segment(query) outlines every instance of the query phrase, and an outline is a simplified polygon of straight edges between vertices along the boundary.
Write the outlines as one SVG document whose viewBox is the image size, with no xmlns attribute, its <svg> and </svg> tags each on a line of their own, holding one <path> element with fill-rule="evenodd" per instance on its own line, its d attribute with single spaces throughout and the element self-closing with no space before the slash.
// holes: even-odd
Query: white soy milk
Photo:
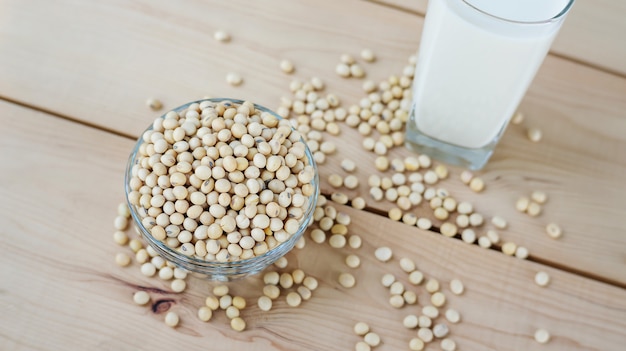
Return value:
<svg viewBox="0 0 626 351">
<path fill-rule="evenodd" d="M 516 109 L 544 58 L 560 26 L 548 23 L 542 24 L 514 23 L 510 22 L 543 22 L 560 14 L 570 0 L 465 0 L 430 0 L 424 28 L 414 83 L 414 111 L 417 128 L 423 133 L 437 140 L 467 148 L 481 148 L 494 141 Z"/>
</svg>

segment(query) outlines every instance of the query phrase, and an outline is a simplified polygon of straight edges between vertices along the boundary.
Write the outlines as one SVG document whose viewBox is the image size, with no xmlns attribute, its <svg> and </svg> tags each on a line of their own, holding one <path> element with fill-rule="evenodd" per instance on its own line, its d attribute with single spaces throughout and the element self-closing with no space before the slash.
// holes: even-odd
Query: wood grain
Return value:
<svg viewBox="0 0 626 351">
<path fill-rule="evenodd" d="M 113 264 L 113 254 L 127 249 L 119 247 L 111 241 L 112 222 L 117 204 L 122 197 L 122 173 L 132 140 L 0 101 L 0 121 L 5 128 L 0 143 L 0 161 L 5 167 L 0 175 L 0 215 L 3 225 L 0 229 L 0 313 L 0 349 L 5 350 L 53 350 L 74 348 L 102 350 L 130 350 L 186 347 L 222 350 L 350 350 L 359 339 L 351 330 L 356 321 L 367 321 L 384 340 L 378 351 L 406 349 L 408 341 L 416 332 L 402 328 L 401 320 L 406 314 L 419 312 L 416 305 L 393 310 L 387 303 L 388 293 L 378 282 L 383 273 L 392 273 L 409 286 L 396 261 L 402 257 L 412 257 L 427 277 L 439 279 L 448 298 L 447 305 L 461 311 L 462 323 L 451 326 L 451 336 L 463 350 L 525 350 L 539 348 L 532 338 L 536 328 L 546 328 L 552 333 L 552 342 L 540 348 L 548 350 L 619 350 L 625 337 L 626 294 L 624 290 L 527 261 L 519 260 L 413 228 L 367 213 L 338 205 L 338 209 L 351 215 L 350 233 L 362 236 L 365 245 L 356 252 L 362 259 L 362 266 L 354 271 L 343 265 L 344 256 L 352 249 L 339 250 L 309 242 L 306 248 L 289 253 L 290 269 L 300 267 L 321 282 L 312 299 L 296 309 L 286 306 L 283 295 L 270 313 L 260 312 L 254 304 L 263 284 L 257 276 L 229 284 L 232 292 L 246 297 L 250 307 L 242 312 L 250 328 L 242 334 L 231 331 L 223 314 L 216 314 L 212 322 L 204 324 L 194 316 L 213 284 L 194 277 L 188 279 L 190 289 L 182 294 L 171 293 L 165 282 L 140 276 L 137 265 L 121 269 Z M 139 289 L 147 289 L 158 307 L 155 311 L 132 304 L 132 293 Z M 394 249 L 394 260 L 384 264 L 373 259 L 374 248 L 387 244 Z M 350 271 L 357 277 L 357 287 L 349 289 L 340 288 L 336 282 L 339 272 Z M 167 309 L 178 311 L 182 319 L 180 327 L 173 331 L 161 321 Z M 460 297 L 450 294 L 446 284 L 453 278 L 462 279 L 467 292 Z M 553 279 L 548 288 L 540 288 L 532 282 L 535 271 L 547 271 Z M 428 295 L 421 286 L 411 288 L 418 294 L 420 307 L 428 302 Z"/>
<path fill-rule="evenodd" d="M 615 0 L 576 0 L 551 48 L 551 53 L 565 57 L 613 72 L 624 76 L 626 72 L 626 41 L 622 35 L 626 30 L 626 25 L 622 19 L 626 13 L 626 5 L 623 1 Z M 393 7 L 397 9 L 413 12 L 425 16 L 428 0 L 369 0 L 374 2 Z"/>
<path fill-rule="evenodd" d="M 358 54 L 363 47 L 371 47 L 379 57 L 377 63 L 364 65 L 369 78 L 377 81 L 401 72 L 407 58 L 417 47 L 422 18 L 364 1 L 318 2 L 303 0 L 290 2 L 290 6 L 277 6 L 272 0 L 251 3 L 195 2 L 186 5 L 185 10 L 166 2 L 41 2 L 31 7 L 19 2 L 6 2 L 7 11 L 0 12 L 0 46 L 7 55 L 0 55 L 0 95 L 30 105 L 135 138 L 158 113 L 148 111 L 144 104 L 146 97 L 159 97 L 169 109 L 207 94 L 247 98 L 270 107 L 277 106 L 280 96 L 289 94 L 287 87 L 293 76 L 284 75 L 278 68 L 279 59 L 290 58 L 297 66 L 295 77 L 303 79 L 316 75 L 327 81 L 327 91 L 337 93 L 346 107 L 362 98 L 361 79 L 339 79 L 333 71 L 341 53 Z M 456 180 L 460 170 L 453 169 L 452 181 L 441 183 L 458 199 L 473 202 L 477 210 L 487 216 L 500 215 L 509 220 L 511 228 L 502 234 L 503 238 L 528 247 L 534 258 L 624 286 L 626 282 L 625 255 L 626 238 L 621 233 L 621 215 L 626 209 L 623 200 L 626 194 L 621 178 L 626 166 L 625 120 L 622 113 L 626 108 L 626 80 L 556 57 L 548 57 L 521 106 L 528 116 L 526 125 L 510 128 L 489 165 L 482 175 L 488 183 L 488 190 L 482 195 L 474 194 Z M 337 141 L 341 151 L 319 170 L 323 177 L 338 171 L 339 160 L 348 156 L 359 163 L 361 184 L 358 193 L 367 196 L 366 178 L 374 172 L 371 162 L 374 156 L 360 151 L 361 136 L 344 128 L 344 134 Z M 514 212 L 513 202 L 533 190 L 546 190 L 551 198 L 539 220 Z M 543 226 L 552 221 L 559 223 L 566 231 L 563 240 L 553 241 L 545 236 Z M 545 138 L 540 144 L 530 144 L 523 135 L 529 125 L 544 130 Z M 226 84 L 224 78 L 229 70 L 243 73 L 245 84 L 237 89 Z M 232 43 L 224 44 L 212 39 L 213 30 L 224 28 L 233 35 Z M 388 203 L 375 204 L 370 200 L 370 207 L 385 212 L 392 206 Z M 416 212 L 421 216 L 432 216 L 424 204 Z M 391 157 L 408 155 L 408 151 L 396 150 Z M 63 39 L 42 40 L 46 36 Z M 326 183 L 323 191 L 333 191 Z M 237 13 L 232 18 L 222 13 Z"/>
</svg>

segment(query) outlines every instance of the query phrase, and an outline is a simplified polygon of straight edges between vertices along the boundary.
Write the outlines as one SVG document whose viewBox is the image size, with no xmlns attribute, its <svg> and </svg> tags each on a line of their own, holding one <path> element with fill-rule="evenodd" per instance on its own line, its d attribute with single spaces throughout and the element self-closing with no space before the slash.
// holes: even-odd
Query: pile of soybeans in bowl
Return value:
<svg viewBox="0 0 626 351">
<path fill-rule="evenodd" d="M 319 176 L 312 154 L 299 133 L 292 128 L 290 122 L 266 108 L 248 101 L 221 98 L 203 100 L 187 103 L 155 119 L 138 140 L 129 158 L 125 179 L 125 193 L 135 228 L 155 251 L 177 266 L 216 280 L 229 280 L 260 272 L 292 249 L 311 222 L 319 193 Z"/>
</svg>

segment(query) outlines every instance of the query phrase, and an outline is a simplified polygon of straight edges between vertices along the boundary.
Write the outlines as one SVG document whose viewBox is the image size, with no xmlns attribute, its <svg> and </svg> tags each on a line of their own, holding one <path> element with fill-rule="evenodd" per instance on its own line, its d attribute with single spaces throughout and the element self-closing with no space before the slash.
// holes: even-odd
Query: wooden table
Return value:
<svg viewBox="0 0 626 351">
<path fill-rule="evenodd" d="M 522 126 L 510 126 L 490 163 L 480 174 L 488 188 L 477 195 L 458 180 L 461 169 L 450 167 L 450 179 L 441 182 L 457 199 L 471 202 L 487 219 L 499 214 L 510 222 L 501 237 L 530 249 L 530 258 L 523 260 L 385 218 L 391 203 L 373 201 L 368 195 L 367 176 L 377 172 L 373 166 L 374 155 L 361 149 L 361 135 L 343 125 L 341 137 L 326 136 L 340 147 L 320 168 L 323 195 L 336 191 L 325 182 L 330 173 L 346 174 L 338 166 L 343 157 L 358 161 L 359 189 L 343 191 L 351 197 L 362 194 L 368 201 L 367 210 L 359 211 L 337 204 L 336 208 L 351 215 L 350 233 L 358 233 L 364 240 L 363 248 L 338 250 L 309 241 L 304 249 L 289 253 L 290 268 L 300 267 L 320 280 L 320 288 L 299 308 L 289 308 L 281 297 L 271 312 L 261 312 L 255 304 L 263 286 L 258 276 L 229 284 L 232 291 L 247 298 L 249 307 L 242 312 L 249 328 L 240 334 L 231 330 L 224 313 L 217 313 L 209 324 L 199 321 L 195 314 L 214 284 L 190 277 L 187 292 L 172 293 L 167 282 L 142 276 L 136 265 L 123 269 L 113 263 L 114 254 L 126 250 L 110 240 L 117 204 L 123 200 L 123 169 L 135 139 L 157 114 L 144 105 L 148 97 L 159 98 L 168 109 L 207 95 L 245 98 L 276 108 L 293 78 L 321 77 L 347 108 L 364 96 L 359 79 L 342 79 L 333 72 L 342 52 L 357 55 L 364 48 L 371 48 L 379 58 L 375 64 L 364 64 L 368 78 L 377 81 L 402 72 L 408 58 L 418 47 L 426 1 L 391 0 L 369 1 L 165 1 L 0 1 L 0 232 L 0 350 L 152 350 L 174 348 L 228 350 L 351 350 L 359 339 L 351 329 L 357 321 L 367 322 L 384 340 L 376 350 L 403 350 L 417 333 L 402 326 L 404 315 L 420 312 L 416 305 L 394 310 L 388 303 L 389 294 L 379 281 L 385 272 L 407 281 L 397 262 L 400 257 L 412 257 L 426 277 L 439 279 L 448 298 L 447 305 L 461 311 L 462 322 L 449 327 L 459 350 L 623 350 L 626 343 L 626 184 L 626 43 L 624 39 L 626 6 L 621 0 L 578 1 L 520 108 L 528 116 Z M 536 189 L 550 195 L 541 215 L 535 219 L 514 210 L 515 199 Z M 149 288 L 154 301 L 168 300 L 157 312 L 132 304 L 133 292 Z M 393 262 L 381 263 L 373 258 L 374 249 L 385 244 L 394 250 Z M 167 307 L 179 313 L 183 322 L 177 329 L 169 329 L 162 321 Z M 346 289 L 337 284 L 337 275 L 348 270 L 357 277 L 357 287 Z M 565 235 L 559 240 L 550 239 L 543 229 L 548 222 L 560 223 Z M 448 282 L 455 277 L 463 281 L 467 291 L 460 297 L 449 293 Z M 539 127 L 545 136 L 540 143 L 530 143 L 524 134 L 527 127 Z M 359 269 L 350 269 L 342 262 L 348 253 L 357 253 L 363 261 Z M 246 81 L 238 88 L 225 83 L 225 74 L 238 71 Z M 282 58 L 294 61 L 297 73 L 289 77 L 277 67 Z M 544 346 L 532 339 L 538 328 L 548 329 L 553 339 Z M 533 283 L 537 271 L 549 272 L 552 281 L 545 289 Z M 218 28 L 232 34 L 231 43 L 219 43 L 212 38 Z M 421 307 L 429 301 L 422 285 L 414 288 Z M 413 210 L 420 217 L 433 216 L 426 203 Z M 401 147 L 391 151 L 391 158 L 410 155 Z M 438 342 L 427 349 L 440 350 Z"/>
</svg>

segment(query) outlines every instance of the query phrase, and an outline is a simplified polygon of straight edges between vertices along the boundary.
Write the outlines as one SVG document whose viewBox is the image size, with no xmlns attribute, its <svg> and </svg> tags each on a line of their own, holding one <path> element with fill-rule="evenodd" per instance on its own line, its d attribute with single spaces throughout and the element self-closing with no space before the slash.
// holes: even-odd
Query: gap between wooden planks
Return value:
<svg viewBox="0 0 626 351">
<path fill-rule="evenodd" d="M 592 67 L 626 77 L 626 43 L 622 35 L 626 30 L 626 24 L 622 19 L 626 13 L 626 7 L 623 1 L 617 0 L 576 0 L 551 48 L 551 53 L 558 56 L 588 65 Z M 366 0 L 386 6 L 424 16 L 426 12 L 428 0 Z"/>
<path fill-rule="evenodd" d="M 238 333 L 229 330 L 225 316 L 216 314 L 212 323 L 202 323 L 196 317 L 196 308 L 202 305 L 211 284 L 196 278 L 189 278 L 190 290 L 182 294 L 170 293 L 165 282 L 141 276 L 137 267 L 119 268 L 113 262 L 113 255 L 123 249 L 111 241 L 112 223 L 116 207 L 122 197 L 122 177 L 127 155 L 134 142 L 109 133 L 0 101 L 0 120 L 11 132 L 0 138 L 0 162 L 7 166 L 0 176 L 1 211 L 0 260 L 1 291 L 0 342 L 4 349 L 22 349 L 55 350 L 76 347 L 94 349 L 128 349 L 188 346 L 249 350 L 343 350 L 351 348 L 359 338 L 353 334 L 352 327 L 356 321 L 367 321 L 383 339 L 380 351 L 404 349 L 415 332 L 404 329 L 400 322 L 406 314 L 418 311 L 413 305 L 396 311 L 387 304 L 388 292 L 379 284 L 382 274 L 391 273 L 408 284 L 396 261 L 403 256 L 413 258 L 425 276 L 439 279 L 448 297 L 447 305 L 461 311 L 462 323 L 451 326 L 451 336 L 463 350 L 514 350 L 539 348 L 532 337 L 536 328 L 546 328 L 552 333 L 552 342 L 540 348 L 547 350 L 618 350 L 625 337 L 626 291 L 621 289 L 537 264 L 504 256 L 340 205 L 335 207 L 351 215 L 350 233 L 362 235 L 364 246 L 355 252 L 362 258 L 362 266 L 355 270 L 348 269 L 342 262 L 349 249 L 339 251 L 309 241 L 305 249 L 289 253 L 290 268 L 301 267 L 321 282 L 310 301 L 295 309 L 286 306 L 283 295 L 269 314 L 259 311 L 254 302 L 261 293 L 262 282 L 258 276 L 230 284 L 233 292 L 247 298 L 249 306 L 243 313 L 249 325 L 249 331 Z M 132 293 L 138 289 L 149 289 L 154 302 L 160 302 L 157 312 L 132 304 Z M 373 259 L 373 250 L 383 244 L 394 248 L 394 260 L 384 264 Z M 164 311 L 171 308 L 182 316 L 182 324 L 176 331 L 166 327 L 162 321 Z M 357 287 L 349 289 L 340 288 L 336 282 L 338 273 L 351 271 L 357 277 Z M 537 270 L 547 271 L 553 278 L 548 288 L 540 288 L 531 281 Z M 454 278 L 462 279 L 467 289 L 463 296 L 449 294 L 447 283 Z M 412 288 L 418 293 L 421 306 L 427 303 L 428 295 L 419 287 Z"/>
<path fill-rule="evenodd" d="M 342 80 L 332 72 L 341 52 L 356 54 L 364 47 L 371 47 L 378 55 L 378 63 L 365 66 L 369 77 L 377 81 L 402 70 L 408 55 L 416 50 L 422 18 L 362 1 L 334 2 L 297 1 L 278 8 L 272 0 L 249 3 L 194 3 L 185 8 L 164 2 L 57 3 L 42 2 L 31 9 L 18 2 L 7 4 L 13 10 L 0 14 L 7 17 L 0 24 L 5 35 L 0 43 L 11 55 L 0 55 L 0 96 L 125 135 L 137 136 L 156 114 L 148 112 L 144 105 L 145 97 L 160 97 L 170 108 L 209 93 L 247 98 L 271 107 L 276 105 L 292 77 L 280 74 L 278 63 L 281 58 L 289 58 L 296 63 L 298 78 L 320 75 L 327 83 L 329 92 L 337 93 L 347 106 L 363 97 L 358 80 Z M 622 200 L 626 194 L 620 178 L 626 169 L 623 112 L 626 108 L 626 80 L 555 57 L 548 57 L 521 107 L 528 115 L 528 126 L 537 126 L 545 132 L 544 142 L 534 145 L 525 141 L 523 128 L 510 128 L 491 162 L 482 175 L 489 185 L 487 191 L 478 197 L 460 184 L 449 184 L 449 191 L 460 199 L 474 202 L 477 209 L 488 216 L 499 214 L 510 220 L 510 228 L 502 237 L 528 247 L 534 257 L 620 285 L 626 283 L 626 270 L 621 269 L 626 238 L 621 234 L 621 213 L 626 210 Z M 358 134 L 345 128 L 339 154 L 333 160 L 350 155 L 361 165 L 359 193 L 367 197 L 366 176 L 373 173 L 372 156 L 360 150 Z M 512 210 L 515 198 L 536 189 L 549 191 L 550 199 L 540 220 L 526 218 Z M 565 228 L 565 238 L 555 242 L 545 237 L 543 228 L 548 221 L 555 221 Z M 225 73 L 233 70 L 241 72 L 246 80 L 241 88 L 232 88 L 224 82 Z M 226 45 L 213 41 L 212 32 L 219 28 L 229 29 L 234 41 Z M 338 170 L 338 162 L 329 162 L 319 169 L 323 177 Z M 368 202 L 385 213 L 391 204 Z M 40 40 L 44 32 L 61 40 Z M 418 210 L 420 215 L 430 216 L 429 211 Z M 399 150 L 397 155 L 408 155 L 407 151 Z M 333 191 L 323 183 L 324 192 Z M 224 12 L 238 15 L 222 17 Z"/>
</svg>

